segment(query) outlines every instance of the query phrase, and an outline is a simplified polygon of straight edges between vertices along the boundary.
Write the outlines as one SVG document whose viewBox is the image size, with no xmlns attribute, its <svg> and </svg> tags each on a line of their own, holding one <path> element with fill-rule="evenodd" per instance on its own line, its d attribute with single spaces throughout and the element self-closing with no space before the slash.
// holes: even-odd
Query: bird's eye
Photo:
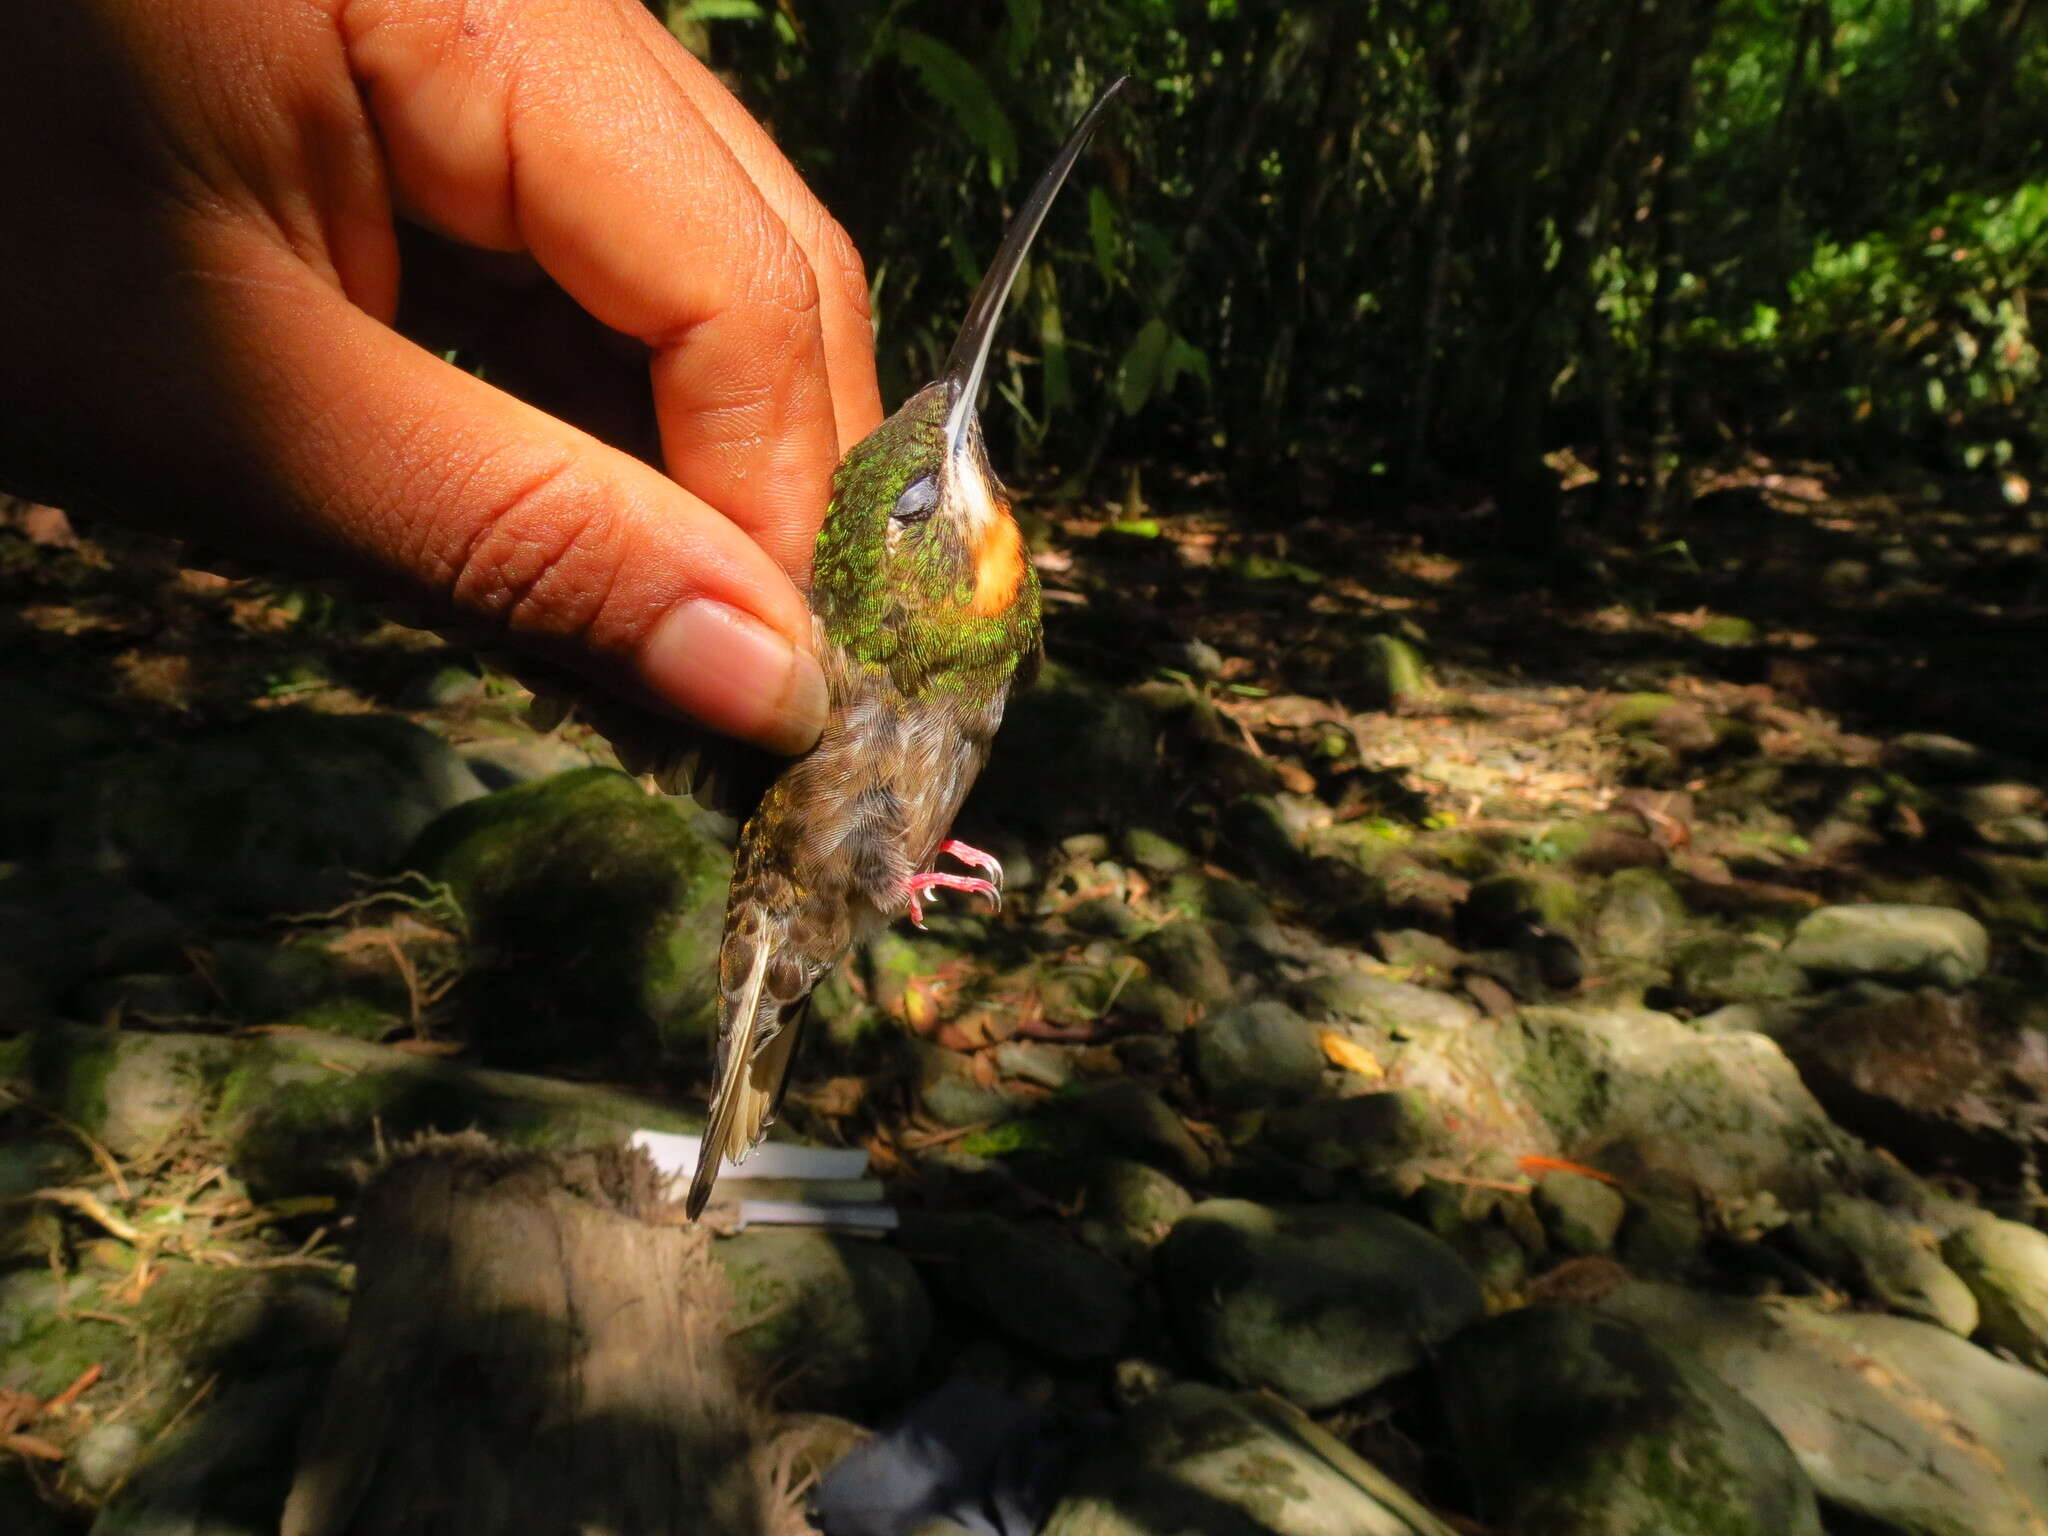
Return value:
<svg viewBox="0 0 2048 1536">
<path fill-rule="evenodd" d="M 891 513 L 892 519 L 900 524 L 914 524 L 929 518 L 937 507 L 939 497 L 935 479 L 931 476 L 924 476 L 912 482 L 899 496 Z"/>
</svg>

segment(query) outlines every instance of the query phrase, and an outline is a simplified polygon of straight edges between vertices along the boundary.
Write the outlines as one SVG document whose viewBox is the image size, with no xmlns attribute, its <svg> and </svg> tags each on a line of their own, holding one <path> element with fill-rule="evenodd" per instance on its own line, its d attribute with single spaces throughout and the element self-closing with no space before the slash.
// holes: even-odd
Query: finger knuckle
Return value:
<svg viewBox="0 0 2048 1536">
<path fill-rule="evenodd" d="M 871 319 L 870 290 L 864 261 L 850 235 L 836 219 L 825 216 L 819 238 L 820 261 L 825 270 L 822 275 L 838 285 L 851 308 L 863 320 Z"/>
<path fill-rule="evenodd" d="M 615 518 L 605 497 L 580 474 L 572 458 L 534 467 L 487 492 L 483 509 L 444 561 L 447 594 L 458 609 L 480 616 L 504 631 L 572 640 L 587 634 L 596 624 L 610 597 L 609 554 L 615 541 Z"/>
</svg>

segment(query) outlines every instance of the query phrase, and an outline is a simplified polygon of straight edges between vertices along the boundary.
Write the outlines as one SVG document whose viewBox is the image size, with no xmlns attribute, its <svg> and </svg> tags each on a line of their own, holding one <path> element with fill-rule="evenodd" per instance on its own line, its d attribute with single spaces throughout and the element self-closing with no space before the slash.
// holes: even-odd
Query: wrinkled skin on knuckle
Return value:
<svg viewBox="0 0 2048 1536">
<path fill-rule="evenodd" d="M 872 322 L 871 292 L 864 261 L 849 234 L 837 220 L 825 214 L 817 243 L 825 270 L 816 275 L 820 282 L 830 281 L 837 285 L 853 313 L 863 322 Z"/>
<path fill-rule="evenodd" d="M 493 486 L 490 501 L 460 543 L 440 556 L 448 599 L 461 610 L 481 617 L 509 634 L 547 640 L 586 639 L 599 629 L 620 561 L 622 538 L 618 511 L 573 458 L 528 468 L 515 479 Z"/>
</svg>

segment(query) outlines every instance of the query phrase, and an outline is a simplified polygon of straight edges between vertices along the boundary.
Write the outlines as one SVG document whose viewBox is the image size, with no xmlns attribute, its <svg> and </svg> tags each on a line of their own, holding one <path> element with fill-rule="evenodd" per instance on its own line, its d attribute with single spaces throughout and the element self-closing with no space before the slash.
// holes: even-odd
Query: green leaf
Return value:
<svg viewBox="0 0 2048 1536">
<path fill-rule="evenodd" d="M 1161 394 L 1169 393 L 1183 374 L 1195 374 L 1207 387 L 1212 382 L 1206 353 L 1176 333 L 1170 343 L 1162 363 Z"/>
<path fill-rule="evenodd" d="M 950 112 L 956 124 L 987 161 L 992 182 L 1001 186 L 1017 162 L 1016 134 L 981 72 L 961 54 L 937 38 L 908 28 L 895 31 L 892 47 L 899 61 L 914 72 L 928 93 Z"/>
<path fill-rule="evenodd" d="M 1013 74 L 1020 72 L 1036 44 L 1042 24 L 1042 0 L 1007 0 L 1008 24 L 1002 40 L 1004 63 L 1007 71 Z"/>
<path fill-rule="evenodd" d="M 1153 317 L 1140 331 L 1118 366 L 1115 384 L 1116 399 L 1125 415 L 1135 415 L 1153 395 L 1159 383 L 1162 365 L 1173 335 L 1163 318 Z"/>
<path fill-rule="evenodd" d="M 1043 362 L 1042 389 L 1042 409 L 1044 418 L 1049 422 L 1054 414 L 1072 407 L 1072 393 L 1068 358 L 1056 277 L 1051 262 L 1036 263 L 1034 286 L 1040 301 L 1038 334 Z"/>
<path fill-rule="evenodd" d="M 758 0 L 690 0 L 685 5 L 670 5 L 668 13 L 671 26 L 678 22 L 743 21 L 759 21 L 766 18 L 767 12 Z"/>
<path fill-rule="evenodd" d="M 1105 283 L 1113 286 L 1117 281 L 1117 212 L 1106 190 L 1098 186 L 1091 189 L 1088 196 L 1088 211 L 1089 231 L 1097 267 Z"/>
</svg>

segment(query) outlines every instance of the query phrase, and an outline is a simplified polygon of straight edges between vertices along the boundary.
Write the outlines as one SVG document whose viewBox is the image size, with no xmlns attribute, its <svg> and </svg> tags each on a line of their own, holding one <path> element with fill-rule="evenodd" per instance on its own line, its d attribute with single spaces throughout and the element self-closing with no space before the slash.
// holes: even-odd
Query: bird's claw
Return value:
<svg viewBox="0 0 2048 1536">
<path fill-rule="evenodd" d="M 982 870 L 999 889 L 1004 883 L 1004 874 L 1001 862 L 994 856 L 950 837 L 940 843 L 937 852 L 949 856 L 966 865 Z"/>
<path fill-rule="evenodd" d="M 991 911 L 1000 911 L 1002 897 L 998 887 L 986 879 L 933 872 L 927 872 L 911 876 L 907 883 L 910 918 L 915 926 L 924 927 L 922 899 L 933 890 L 949 890 L 985 896 L 991 901 Z"/>
</svg>

